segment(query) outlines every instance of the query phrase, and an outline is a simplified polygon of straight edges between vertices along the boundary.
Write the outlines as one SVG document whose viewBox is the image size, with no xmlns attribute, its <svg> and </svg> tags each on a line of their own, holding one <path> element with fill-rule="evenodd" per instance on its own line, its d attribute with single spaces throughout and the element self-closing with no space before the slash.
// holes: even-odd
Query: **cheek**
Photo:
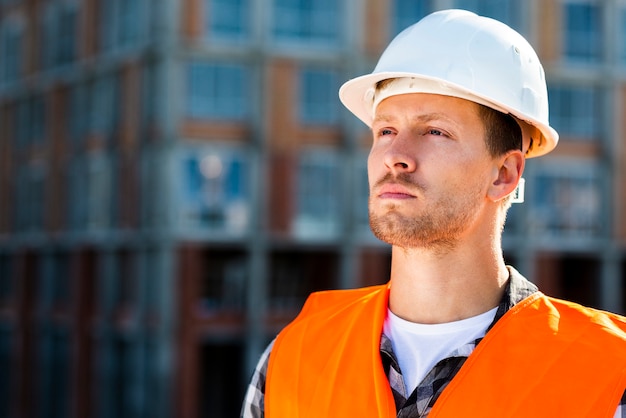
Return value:
<svg viewBox="0 0 626 418">
<path fill-rule="evenodd" d="M 374 168 L 376 164 L 375 163 L 376 160 L 375 151 L 372 149 L 368 155 L 367 160 L 367 167 L 368 177 L 371 182 Z"/>
</svg>

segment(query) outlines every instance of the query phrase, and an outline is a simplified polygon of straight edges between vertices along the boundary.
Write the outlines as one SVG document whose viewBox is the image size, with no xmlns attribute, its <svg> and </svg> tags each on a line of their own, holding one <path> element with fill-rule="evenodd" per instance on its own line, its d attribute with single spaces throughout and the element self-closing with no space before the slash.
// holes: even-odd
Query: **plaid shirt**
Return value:
<svg viewBox="0 0 626 418">
<path fill-rule="evenodd" d="M 483 337 L 452 352 L 450 356 L 438 362 L 417 387 L 408 395 L 398 362 L 393 352 L 391 342 L 387 336 L 383 334 L 381 338 L 380 349 L 382 364 L 388 378 L 395 402 L 398 418 L 416 418 L 427 417 L 438 398 L 460 369 L 468 357 Z M 245 397 L 241 413 L 241 418 L 264 418 L 264 404 L 265 382 L 269 356 L 273 341 L 263 353 L 252 378 Z M 488 330 L 514 305 L 532 294 L 538 291 L 537 287 L 518 274 L 511 274 L 508 284 L 499 305 L 494 319 Z M 626 391 L 615 414 L 615 418 L 626 418 Z"/>
</svg>

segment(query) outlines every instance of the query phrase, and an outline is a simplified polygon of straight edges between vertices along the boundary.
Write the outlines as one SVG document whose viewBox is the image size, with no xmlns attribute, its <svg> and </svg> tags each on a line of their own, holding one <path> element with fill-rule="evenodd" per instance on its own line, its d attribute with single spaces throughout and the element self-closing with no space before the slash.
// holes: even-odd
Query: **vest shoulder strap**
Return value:
<svg viewBox="0 0 626 418">
<path fill-rule="evenodd" d="M 552 417 L 557 416 L 580 417 L 612 417 L 626 387 L 626 323 L 623 317 L 552 298 L 536 293 L 515 306 L 500 319 L 477 347 L 439 398 L 431 412 L 431 418 L 467 415 L 522 417 Z"/>
<path fill-rule="evenodd" d="M 349 416 L 370 417 L 395 417 L 395 403 L 380 358 L 380 341 L 388 300 L 388 287 L 385 285 L 353 290 L 328 291 L 311 294 L 300 315 L 279 334 L 270 355 L 266 384 L 265 412 L 268 418 L 279 417 L 345 417 Z"/>
</svg>

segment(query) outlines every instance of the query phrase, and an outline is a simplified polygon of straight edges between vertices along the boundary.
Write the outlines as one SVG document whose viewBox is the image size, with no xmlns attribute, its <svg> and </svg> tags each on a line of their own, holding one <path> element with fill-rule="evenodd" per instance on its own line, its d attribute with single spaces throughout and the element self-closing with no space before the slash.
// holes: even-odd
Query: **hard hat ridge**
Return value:
<svg viewBox="0 0 626 418">
<path fill-rule="evenodd" d="M 519 121 L 523 131 L 525 148 L 528 157 L 542 155 L 553 149 L 558 140 L 558 133 L 549 126 L 547 88 L 543 68 L 534 50 L 524 37 L 503 23 L 462 10 L 446 10 L 431 14 L 403 31 L 393 39 L 381 56 L 373 72 L 346 82 L 340 89 L 340 98 L 343 104 L 370 127 L 376 106 L 389 95 L 417 92 L 448 95 L 474 101 L 512 115 Z M 379 80 L 405 78 L 411 81 L 401 83 L 402 88 L 384 92 L 375 90 Z"/>
</svg>

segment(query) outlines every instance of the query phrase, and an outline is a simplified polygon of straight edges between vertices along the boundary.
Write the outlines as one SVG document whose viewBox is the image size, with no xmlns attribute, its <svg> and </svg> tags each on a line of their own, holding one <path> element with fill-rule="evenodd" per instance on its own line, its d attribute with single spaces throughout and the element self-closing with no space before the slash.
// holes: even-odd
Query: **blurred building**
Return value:
<svg viewBox="0 0 626 418">
<path fill-rule="evenodd" d="M 308 293 L 314 290 L 382 283 L 388 279 L 389 249 L 370 234 L 367 221 L 367 185 L 365 161 L 370 140 L 368 130 L 339 104 L 336 91 L 343 81 L 372 69 L 382 49 L 395 33 L 434 9 L 461 7 L 503 20 L 527 36 L 543 59 L 550 88 L 551 120 L 562 140 L 553 155 L 526 163 L 526 202 L 511 209 L 504 240 L 508 260 L 550 294 L 622 313 L 626 311 L 626 227 L 625 206 L 626 0 L 431 0 L 0 0 L 0 371 L 0 417 L 236 417 L 246 385 L 259 354 L 282 326 L 295 316 Z"/>
</svg>

